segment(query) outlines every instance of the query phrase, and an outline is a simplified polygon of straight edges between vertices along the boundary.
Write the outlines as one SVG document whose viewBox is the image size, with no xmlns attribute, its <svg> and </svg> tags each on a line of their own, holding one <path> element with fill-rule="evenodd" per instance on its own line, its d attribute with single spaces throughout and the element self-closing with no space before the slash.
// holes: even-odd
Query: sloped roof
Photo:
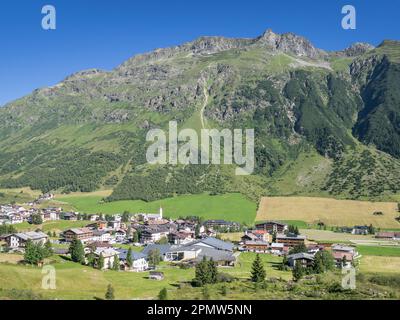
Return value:
<svg viewBox="0 0 400 320">
<path fill-rule="evenodd" d="M 160 245 L 162 244 L 149 244 L 143 249 L 142 253 L 146 255 L 151 251 L 157 249 L 159 250 L 161 255 L 163 255 L 167 252 L 169 252 L 172 246 L 168 244 Z"/>
<path fill-rule="evenodd" d="M 314 256 L 310 254 L 306 253 L 298 253 L 290 255 L 287 258 L 290 260 L 296 260 L 301 259 L 314 260 Z"/>
<path fill-rule="evenodd" d="M 208 238 L 197 240 L 193 242 L 188 244 L 189 245 L 198 245 L 202 243 L 220 250 L 232 251 L 233 249 L 233 244 L 229 242 L 223 241 L 212 237 L 208 237 Z"/>
<path fill-rule="evenodd" d="M 141 253 L 143 252 L 138 252 L 132 251 L 132 259 L 134 260 L 138 260 L 143 258 L 144 260 L 147 256 L 148 255 Z M 126 249 L 117 249 L 118 253 L 119 251 L 119 256 L 120 260 L 126 260 L 128 252 L 128 250 Z"/>
<path fill-rule="evenodd" d="M 29 231 L 30 232 L 21 233 L 17 233 L 13 234 L 13 235 L 22 239 L 26 241 L 29 240 L 38 240 L 43 238 L 47 238 L 48 237 L 45 233 L 41 232 Z"/>
</svg>

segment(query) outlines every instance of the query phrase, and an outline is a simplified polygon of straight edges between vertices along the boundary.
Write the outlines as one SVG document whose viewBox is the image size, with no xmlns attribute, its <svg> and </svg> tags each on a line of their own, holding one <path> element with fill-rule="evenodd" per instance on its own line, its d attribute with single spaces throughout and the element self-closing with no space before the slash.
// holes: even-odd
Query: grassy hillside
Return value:
<svg viewBox="0 0 400 320">
<path fill-rule="evenodd" d="M 338 226 L 371 225 L 376 227 L 385 228 L 398 228 L 400 224 L 395 218 L 399 216 L 397 202 L 377 202 L 361 201 L 339 200 L 324 198 L 292 197 L 263 197 L 256 218 L 257 221 L 268 220 L 299 220 L 311 223 L 321 221 L 330 226 Z M 375 212 L 382 212 L 384 215 L 374 215 Z"/>
<path fill-rule="evenodd" d="M 165 216 L 171 218 L 177 218 L 181 216 L 199 216 L 205 219 L 223 219 L 242 223 L 253 224 L 256 213 L 256 204 L 247 199 L 243 195 L 237 194 L 229 194 L 212 196 L 205 194 L 200 195 L 193 195 L 179 196 L 151 202 L 146 202 L 138 200 L 134 201 L 132 200 L 109 202 L 103 202 L 101 196 L 80 195 L 64 196 L 59 199 L 60 204 L 67 203 L 80 212 L 91 213 L 100 213 L 111 214 L 120 213 L 127 211 L 134 213 L 145 212 L 157 212 L 162 205 Z"/>
</svg>

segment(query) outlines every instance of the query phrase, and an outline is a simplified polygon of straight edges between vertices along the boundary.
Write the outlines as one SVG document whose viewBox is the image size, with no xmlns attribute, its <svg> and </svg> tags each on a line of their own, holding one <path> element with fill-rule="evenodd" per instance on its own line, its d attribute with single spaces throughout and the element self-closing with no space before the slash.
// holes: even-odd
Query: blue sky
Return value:
<svg viewBox="0 0 400 320">
<path fill-rule="evenodd" d="M 265 29 L 270 28 L 279 33 L 292 32 L 308 37 L 317 47 L 329 50 L 336 50 L 344 48 L 357 41 L 364 41 L 377 45 L 384 39 L 400 39 L 400 2 L 396 0 L 273 0 L 244 0 L 240 1 L 212 0 L 193 1 L 187 0 L 155 0 L 149 1 L 123 0 L 0 0 L 0 105 L 30 93 L 34 89 L 55 84 L 70 74 L 83 69 L 91 68 L 112 69 L 133 55 L 160 47 L 175 45 L 192 40 L 202 35 L 219 35 L 231 37 L 255 37 L 261 34 Z M 57 29 L 53 31 L 46 31 L 41 28 L 41 8 L 47 4 L 55 5 L 57 12 Z M 346 4 L 353 4 L 357 10 L 357 30 L 342 30 L 341 25 L 341 8 Z"/>
</svg>

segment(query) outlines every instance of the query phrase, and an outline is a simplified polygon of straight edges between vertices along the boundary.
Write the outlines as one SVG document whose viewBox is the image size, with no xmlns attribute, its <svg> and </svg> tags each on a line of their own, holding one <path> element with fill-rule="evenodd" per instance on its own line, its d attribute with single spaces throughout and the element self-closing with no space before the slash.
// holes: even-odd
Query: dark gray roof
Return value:
<svg viewBox="0 0 400 320">
<path fill-rule="evenodd" d="M 187 244 L 190 245 L 198 245 L 202 243 L 217 249 L 219 250 L 232 251 L 233 249 L 233 244 L 229 242 L 224 241 L 211 237 L 210 237 L 203 239 L 194 241 L 194 242 Z"/>
<path fill-rule="evenodd" d="M 235 261 L 236 259 L 232 252 L 219 250 L 210 248 L 202 248 L 199 254 L 196 259 L 196 261 L 199 261 L 203 260 L 204 255 L 207 259 L 211 259 L 216 262 L 221 261 Z"/>
<path fill-rule="evenodd" d="M 148 256 L 142 253 L 143 252 L 138 252 L 132 251 L 132 259 L 135 260 L 141 259 L 146 257 Z M 126 249 L 116 249 L 118 250 L 115 250 L 119 252 L 119 256 L 120 260 L 126 260 L 127 254 L 128 254 L 128 250 Z"/>
<path fill-rule="evenodd" d="M 306 253 L 297 253 L 295 254 L 290 255 L 286 258 L 288 258 L 288 260 L 294 260 L 301 259 L 314 260 L 314 256 L 310 254 Z"/>
<path fill-rule="evenodd" d="M 172 246 L 168 244 L 161 245 L 159 244 L 149 244 L 143 249 L 142 253 L 146 255 L 151 251 L 157 249 L 159 250 L 161 255 L 163 255 L 167 252 L 169 252 Z"/>
<path fill-rule="evenodd" d="M 282 222 L 276 221 L 262 221 L 264 222 L 260 222 L 255 224 L 256 226 L 266 224 L 274 224 L 283 226 L 288 225 Z"/>
</svg>

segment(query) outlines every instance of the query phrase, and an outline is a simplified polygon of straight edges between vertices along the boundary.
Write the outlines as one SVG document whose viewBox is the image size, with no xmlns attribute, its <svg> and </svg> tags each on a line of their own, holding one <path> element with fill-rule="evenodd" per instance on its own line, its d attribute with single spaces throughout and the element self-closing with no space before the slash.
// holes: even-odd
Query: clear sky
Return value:
<svg viewBox="0 0 400 320">
<path fill-rule="evenodd" d="M 199 1 L 183 0 L 154 0 L 148 1 L 126 0 L 0 0 L 0 105 L 30 93 L 34 89 L 55 84 L 71 73 L 90 68 L 112 69 L 134 54 L 150 51 L 156 48 L 175 45 L 192 40 L 203 35 L 218 35 L 232 37 L 256 37 L 269 28 L 278 33 L 293 32 L 309 38 L 317 47 L 328 50 L 340 50 L 357 41 L 368 42 L 377 45 L 384 39 L 393 39 L 400 40 L 400 1 L 396 0 L 245 0 L 203 0 Z M 355 5 L 357 12 L 357 30 L 342 30 L 341 25 L 341 8 L 347 4 Z M 42 15 L 41 10 L 45 4 L 54 5 L 57 11 L 57 30 L 44 31 L 41 26 Z"/>
</svg>

